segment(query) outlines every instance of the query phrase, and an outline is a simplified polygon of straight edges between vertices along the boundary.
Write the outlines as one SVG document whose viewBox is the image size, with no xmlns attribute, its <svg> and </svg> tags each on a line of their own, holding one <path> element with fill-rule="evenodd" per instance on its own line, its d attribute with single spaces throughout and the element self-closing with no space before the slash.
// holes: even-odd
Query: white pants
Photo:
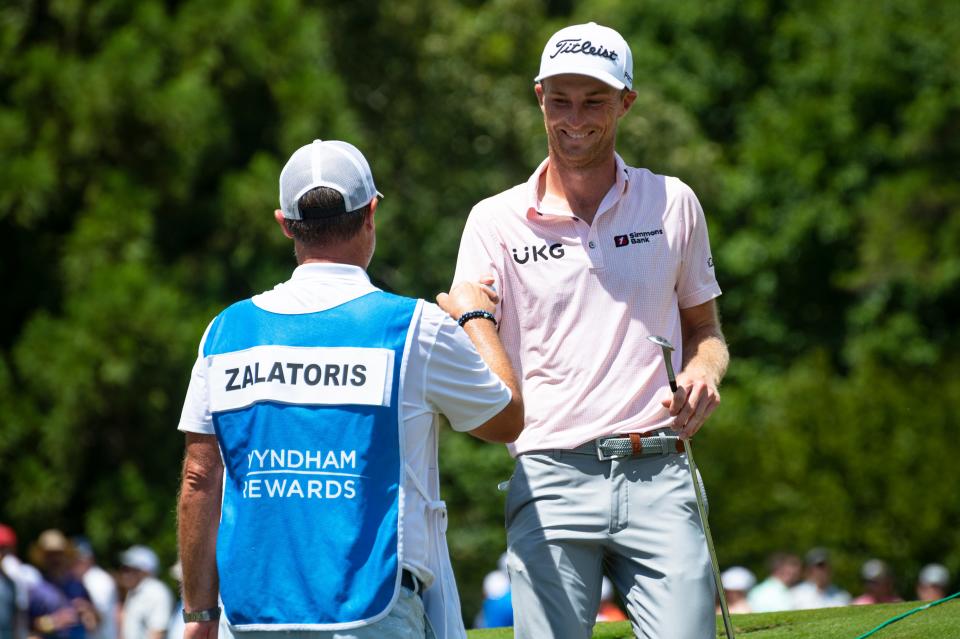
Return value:
<svg viewBox="0 0 960 639">
<path fill-rule="evenodd" d="M 518 456 L 505 507 L 509 558 L 516 639 L 590 639 L 598 608 L 602 576 L 605 571 L 625 598 L 635 636 L 646 639 L 710 639 L 716 635 L 715 594 L 711 564 L 685 454 L 674 454 L 600 461 L 596 455 L 569 451 L 549 451 Z"/>
</svg>

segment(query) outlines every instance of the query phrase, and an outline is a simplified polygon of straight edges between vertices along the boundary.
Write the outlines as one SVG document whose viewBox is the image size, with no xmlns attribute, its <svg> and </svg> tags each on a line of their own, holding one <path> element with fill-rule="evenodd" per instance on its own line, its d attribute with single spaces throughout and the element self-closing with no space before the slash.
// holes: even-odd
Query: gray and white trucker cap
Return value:
<svg viewBox="0 0 960 639">
<path fill-rule="evenodd" d="M 279 183 L 280 191 L 280 207 L 286 219 L 298 220 L 323 218 L 357 210 L 367 205 L 375 196 L 384 197 L 376 189 L 369 164 L 357 148 L 346 142 L 334 140 L 315 141 L 296 150 L 281 171 Z M 302 209 L 297 203 L 305 193 L 317 187 L 328 187 L 342 194 L 344 205 L 343 209 L 315 208 Z"/>
</svg>

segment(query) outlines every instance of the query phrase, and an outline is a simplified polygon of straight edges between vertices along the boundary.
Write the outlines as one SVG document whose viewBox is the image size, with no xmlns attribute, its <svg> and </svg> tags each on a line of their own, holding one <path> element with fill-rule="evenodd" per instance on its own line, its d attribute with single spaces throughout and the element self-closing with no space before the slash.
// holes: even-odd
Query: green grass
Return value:
<svg viewBox="0 0 960 639">
<path fill-rule="evenodd" d="M 746 639 L 854 639 L 870 631 L 889 619 L 922 605 L 916 601 L 907 603 L 861 606 L 805 611 L 736 615 L 731 616 L 736 636 Z M 960 639 L 960 600 L 956 599 L 916 613 L 878 631 L 869 639 Z M 594 630 L 593 639 L 634 639 L 629 622 L 599 623 Z M 511 627 L 500 629 L 475 630 L 468 632 L 469 639 L 509 639 L 514 636 Z M 718 616 L 717 638 L 725 637 L 722 621 Z"/>
</svg>

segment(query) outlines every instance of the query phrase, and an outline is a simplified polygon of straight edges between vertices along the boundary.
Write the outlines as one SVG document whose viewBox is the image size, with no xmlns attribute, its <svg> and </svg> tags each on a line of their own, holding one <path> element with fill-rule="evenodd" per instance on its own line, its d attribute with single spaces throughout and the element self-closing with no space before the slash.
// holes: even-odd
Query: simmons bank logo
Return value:
<svg viewBox="0 0 960 639">
<path fill-rule="evenodd" d="M 657 230 L 638 232 L 631 232 L 628 234 L 614 236 L 614 243 L 615 247 L 620 248 L 628 246 L 632 244 L 641 244 L 650 243 L 652 238 L 659 235 L 663 235 L 662 229 L 655 229 Z"/>
</svg>

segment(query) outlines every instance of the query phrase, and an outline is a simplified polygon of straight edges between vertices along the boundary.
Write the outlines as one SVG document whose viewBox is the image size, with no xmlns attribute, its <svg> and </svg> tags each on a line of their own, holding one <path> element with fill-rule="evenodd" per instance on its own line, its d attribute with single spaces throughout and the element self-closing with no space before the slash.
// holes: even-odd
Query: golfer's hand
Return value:
<svg viewBox="0 0 960 639">
<path fill-rule="evenodd" d="M 490 287 L 494 281 L 493 277 L 485 276 L 478 282 L 462 282 L 457 284 L 447 293 L 439 293 L 436 298 L 438 305 L 456 321 L 464 313 L 475 310 L 481 310 L 493 313 L 499 300 L 498 294 Z"/>
<path fill-rule="evenodd" d="M 217 639 L 219 623 L 218 621 L 207 621 L 205 622 L 191 622 L 184 625 L 183 639 Z"/>
<path fill-rule="evenodd" d="M 662 404 L 674 418 L 671 427 L 683 439 L 690 439 L 703 425 L 720 403 L 720 397 L 716 384 L 710 380 L 681 372 L 677 378 L 678 388 L 670 400 L 664 400 Z"/>
</svg>

